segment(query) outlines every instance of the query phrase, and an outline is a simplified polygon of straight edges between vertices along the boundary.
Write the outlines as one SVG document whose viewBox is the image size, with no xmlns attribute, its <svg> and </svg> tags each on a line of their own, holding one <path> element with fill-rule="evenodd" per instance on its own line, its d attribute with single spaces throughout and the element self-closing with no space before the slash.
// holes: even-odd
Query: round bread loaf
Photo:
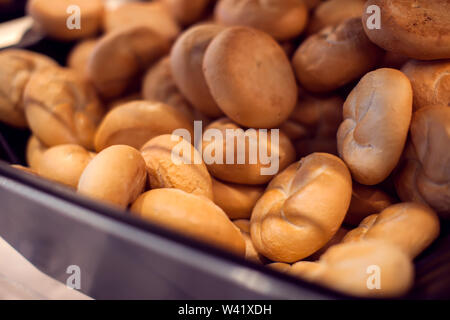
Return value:
<svg viewBox="0 0 450 320">
<path fill-rule="evenodd" d="M 56 1 L 52 0 L 31 0 L 27 2 L 27 11 L 39 28 L 43 30 L 47 35 L 58 40 L 66 41 L 70 41 L 91 36 L 95 34 L 100 29 L 103 17 L 103 11 L 104 9 L 102 0 L 60 0 Z"/>
<path fill-rule="evenodd" d="M 399 167 L 396 179 L 396 189 L 398 194 L 403 201 L 413 201 L 427 204 L 431 207 L 443 218 L 450 218 L 450 109 L 446 106 L 433 106 L 420 109 L 414 113 L 410 133 L 410 141 L 402 162 Z"/>
<path fill-rule="evenodd" d="M 97 154 L 86 167 L 79 180 L 78 187 L 78 193 L 112 204 L 121 208 L 125 208 L 137 198 L 144 190 L 147 175 L 145 162 L 140 153 L 135 149 L 129 146 L 121 145 L 116 145 L 108 148 Z"/>
<path fill-rule="evenodd" d="M 345 21 L 335 27 L 328 27 L 306 39 L 300 46 L 295 53 L 292 61 L 295 72 L 300 83 L 303 87 L 312 92 L 328 92 L 336 89 L 357 79 L 375 67 L 383 55 L 383 51 L 374 45 L 367 37 L 364 32 L 360 18 L 352 18 Z"/>
<path fill-rule="evenodd" d="M 87 79 L 88 77 L 88 69 L 87 67 L 89 59 L 97 43 L 98 39 L 87 39 L 78 43 L 71 51 L 68 57 L 67 66 L 72 69 L 79 73 L 79 75 Z"/>
<path fill-rule="evenodd" d="M 231 222 L 223 211 L 211 201 L 204 197 L 192 194 L 176 189 L 155 189 L 142 194 L 133 204 L 131 208 L 132 214 L 145 220 L 168 228 L 179 232 L 185 235 L 232 252 L 244 257 L 246 248 L 245 241 L 239 229 Z"/>
<path fill-rule="evenodd" d="M 146 25 L 158 34 L 170 41 L 174 40 L 180 32 L 180 28 L 172 15 L 163 3 L 154 1 L 149 3 L 139 2 L 126 2 L 117 7 L 105 10 L 105 16 L 103 22 L 103 28 L 107 33 L 125 26 L 138 25 Z"/>
<path fill-rule="evenodd" d="M 345 224 L 352 226 L 358 226 L 364 218 L 370 215 L 380 212 L 388 207 L 393 204 L 393 200 L 390 196 L 380 189 L 373 187 L 363 185 L 353 182 L 352 197 L 349 209 L 344 220 Z"/>
<path fill-rule="evenodd" d="M 267 262 L 267 259 L 256 251 L 251 240 L 250 233 L 250 221 L 246 219 L 239 219 L 232 222 L 240 229 L 240 230 L 245 241 L 246 246 L 245 259 L 249 261 L 251 261 L 258 264 L 263 264 Z"/>
<path fill-rule="evenodd" d="M 398 248 L 380 241 L 371 240 L 360 242 L 344 243 L 333 246 L 323 254 L 318 262 L 311 262 L 303 261 L 295 263 L 291 268 L 284 268 L 288 273 L 349 295 L 360 297 L 377 297 L 390 298 L 402 296 L 412 287 L 414 276 L 414 267 L 409 257 Z"/>
<path fill-rule="evenodd" d="M 162 0 L 162 3 L 164 3 L 171 13 L 180 24 L 184 26 L 189 25 L 201 19 L 207 12 L 210 4 L 211 4 L 216 0 Z"/>
<path fill-rule="evenodd" d="M 251 237 L 257 251 L 272 260 L 280 262 L 294 262 L 309 256 L 325 245 L 337 232 L 343 221 L 351 200 L 351 189 L 352 183 L 350 174 L 344 162 L 335 156 L 323 153 L 315 153 L 292 165 L 272 180 L 263 196 L 258 201 L 252 213 L 251 222 Z"/>
<path fill-rule="evenodd" d="M 175 43 L 172 49 L 170 58 L 172 70 L 177 70 L 173 74 L 175 82 L 182 93 L 196 109 L 208 116 L 213 117 L 219 117 L 223 114 L 212 97 L 206 82 L 202 67 L 205 51 L 214 37 L 223 30 L 223 27 L 212 24 L 202 24 L 189 29 L 180 36 Z"/>
<path fill-rule="evenodd" d="M 264 192 L 264 188 L 259 186 L 252 186 L 235 184 L 222 182 L 213 178 L 212 187 L 213 185 L 214 202 L 228 215 L 230 219 L 250 219 L 252 211 L 257 201 L 262 195 Z"/>
<path fill-rule="evenodd" d="M 410 82 L 404 74 L 397 70 L 385 68 L 373 71 L 365 75 L 349 95 L 344 105 L 343 115 L 344 119 L 337 134 L 338 149 L 339 153 L 351 170 L 353 178 L 361 184 L 370 185 L 375 185 L 386 179 L 398 163 L 405 144 L 411 119 L 412 107 L 412 90 Z"/>
<path fill-rule="evenodd" d="M 419 203 L 401 203 L 390 206 L 378 214 L 370 215 L 362 221 L 359 227 L 348 232 L 342 242 L 347 242 L 373 240 L 379 240 L 387 242 L 398 247 L 413 259 L 417 256 L 433 242 L 438 237 L 440 228 L 439 219 L 435 212 L 427 206 L 420 204 Z"/>
<path fill-rule="evenodd" d="M 337 25 L 350 18 L 361 18 L 364 8 L 364 0 L 327 0 L 329 1 L 324 1 L 319 4 L 312 14 L 306 30 L 306 34 L 310 35 L 318 32 L 327 27 L 332 27 Z"/>
<path fill-rule="evenodd" d="M 139 149 L 149 140 L 154 137 L 164 134 L 171 134 L 175 129 L 186 128 L 191 134 L 193 131 L 192 125 L 182 112 L 171 106 L 159 102 L 143 101 L 133 101 L 114 108 L 105 116 L 98 129 L 95 138 L 95 148 L 98 152 L 112 145 L 122 144 L 131 146 Z"/>
<path fill-rule="evenodd" d="M 211 93 L 216 102 L 225 114 L 231 119 L 242 126 L 260 128 L 271 128 L 276 127 L 286 120 L 296 105 L 298 90 L 293 70 L 285 53 L 275 40 L 263 32 L 245 27 L 232 27 L 223 31 L 215 37 L 207 49 L 203 63 L 203 68 L 206 80 Z"/>
<path fill-rule="evenodd" d="M 395 52 L 415 59 L 426 60 L 446 59 L 450 58 L 450 2 L 439 0 L 404 0 L 400 1 L 384 0 L 367 0 L 365 6 L 367 8 L 376 4 L 380 10 L 380 28 L 368 28 L 370 18 L 373 14 L 364 10 L 362 21 L 366 32 L 368 36 L 374 43 L 388 51 Z"/>
<path fill-rule="evenodd" d="M 26 160 L 29 167 L 34 170 L 37 170 L 43 154 L 48 148 L 48 147 L 43 144 L 36 136 L 32 135 L 31 135 L 27 143 L 26 150 L 25 155 L 26 153 Z"/>
<path fill-rule="evenodd" d="M 123 94 L 139 77 L 149 66 L 169 51 L 169 42 L 146 25 L 133 25 L 120 28 L 107 34 L 100 39 L 94 49 L 88 63 L 88 73 L 89 77 L 101 95 L 106 98 L 114 98 Z"/>
<path fill-rule="evenodd" d="M 61 144 L 79 144 L 90 150 L 94 147 L 94 137 L 97 126 L 105 113 L 93 87 L 73 70 L 65 68 L 49 67 L 33 74 L 24 92 L 25 113 L 31 130 L 44 144 L 50 147 Z"/>
<path fill-rule="evenodd" d="M 161 188 L 174 188 L 182 190 L 186 192 L 206 197 L 213 200 L 213 189 L 211 177 L 202 159 L 202 155 L 194 148 L 194 146 L 179 136 L 169 134 L 165 134 L 154 138 L 147 142 L 141 149 L 141 153 L 146 163 L 149 183 L 152 189 Z"/>
<path fill-rule="evenodd" d="M 245 26 L 254 28 L 265 32 L 280 41 L 294 38 L 300 35 L 307 23 L 308 17 L 308 9 L 302 0 L 283 0 L 271 1 L 249 0 L 220 0 L 216 6 L 215 11 L 215 18 L 221 24 L 228 26 Z"/>
<path fill-rule="evenodd" d="M 411 82 L 413 90 L 413 105 L 414 111 L 424 107 L 436 105 L 441 105 L 450 107 L 450 60 L 434 61 L 423 61 L 411 60 L 403 66 L 402 70 Z"/>
<path fill-rule="evenodd" d="M 215 177 L 224 181 L 233 183 L 253 185 L 258 185 L 266 183 L 275 175 L 285 168 L 295 160 L 295 151 L 291 142 L 284 133 L 277 131 L 267 130 L 265 134 L 258 130 L 250 129 L 245 131 L 227 118 L 222 118 L 212 123 L 205 129 L 203 137 L 203 152 L 204 160 L 211 174 Z"/>
<path fill-rule="evenodd" d="M 4 122 L 12 126 L 23 128 L 28 126 L 24 111 L 23 100 L 23 94 L 25 87 L 33 73 L 43 68 L 58 65 L 53 60 L 40 54 L 29 51 L 17 49 L 8 49 L 0 51 L 0 121 Z"/>
<path fill-rule="evenodd" d="M 67 144 L 65 145 L 59 145 L 48 149 L 43 153 L 38 165 L 37 172 L 39 175 L 50 180 L 60 183 L 72 188 L 77 188 L 80 176 L 93 157 L 92 154 L 79 145 Z"/>
</svg>

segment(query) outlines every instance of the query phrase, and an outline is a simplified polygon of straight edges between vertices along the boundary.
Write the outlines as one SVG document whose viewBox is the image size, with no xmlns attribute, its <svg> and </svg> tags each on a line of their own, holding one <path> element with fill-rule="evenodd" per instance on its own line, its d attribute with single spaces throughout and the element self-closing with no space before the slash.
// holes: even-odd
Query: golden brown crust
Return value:
<svg viewBox="0 0 450 320">
<path fill-rule="evenodd" d="M 208 6 L 216 0 L 162 0 L 171 13 L 180 24 L 185 26 L 193 23 L 201 19 L 207 12 Z"/>
<path fill-rule="evenodd" d="M 246 219 L 239 219 L 241 220 L 236 220 L 232 222 L 240 229 L 240 230 L 245 241 L 246 247 L 245 259 L 253 262 L 259 264 L 265 264 L 267 261 L 267 259 L 256 251 L 250 237 L 250 221 Z"/>
<path fill-rule="evenodd" d="M 299 36 L 307 24 L 308 16 L 308 11 L 306 6 L 303 1 L 295 0 L 259 1 L 260 0 L 220 0 L 216 6 L 215 11 L 215 18 L 221 24 L 228 26 L 245 26 L 254 28 L 265 32 L 272 36 L 279 41 L 291 39 Z"/>
<path fill-rule="evenodd" d="M 104 118 L 97 131 L 95 138 L 95 148 L 98 152 L 109 146 L 119 144 L 129 145 L 139 149 L 149 140 L 154 137 L 164 134 L 171 134 L 175 129 L 185 128 L 192 134 L 193 131 L 192 124 L 182 113 L 173 107 L 162 103 L 141 100 L 139 101 L 133 101 L 116 107 L 109 112 Z"/>
<path fill-rule="evenodd" d="M 328 27 L 306 39 L 297 50 L 292 60 L 293 66 L 300 84 L 308 90 L 312 92 L 327 92 L 332 91 L 357 79 L 375 67 L 384 53 L 368 39 L 364 32 L 360 18 L 353 18 L 344 21 L 335 27 Z"/>
<path fill-rule="evenodd" d="M 92 151 L 95 132 L 104 112 L 103 108 L 92 86 L 71 69 L 55 67 L 48 67 L 33 75 L 30 79 L 24 93 L 25 113 L 31 130 L 45 145 L 50 146 L 61 144 L 79 144 Z"/>
<path fill-rule="evenodd" d="M 125 208 L 131 203 L 143 192 L 147 177 L 145 162 L 138 150 L 129 146 L 121 145 L 116 145 L 108 148 L 99 153 L 92 159 L 83 172 L 79 180 L 77 192 L 92 198 L 112 204 L 121 208 Z"/>
<path fill-rule="evenodd" d="M 32 134 L 28 140 L 25 153 L 26 157 L 26 160 L 29 167 L 34 170 L 37 170 L 38 166 L 43 154 L 48 148 L 48 147 L 43 144 L 36 136 L 33 135 Z"/>
<path fill-rule="evenodd" d="M 341 225 L 349 206 L 351 197 L 351 176 L 344 162 L 331 154 L 315 153 L 292 165 L 272 180 L 265 193 L 258 201 L 253 211 L 251 221 L 251 237 L 256 249 L 265 256 L 274 261 L 283 262 L 294 262 L 309 256 L 325 245 L 334 235 Z"/>
<path fill-rule="evenodd" d="M 320 258 L 329 248 L 342 242 L 343 240 L 346 236 L 349 231 L 349 230 L 343 227 L 340 227 L 333 237 L 321 248 L 313 254 L 306 259 L 310 261 L 315 261 L 320 259 Z"/>
<path fill-rule="evenodd" d="M 411 119 L 412 107 L 412 90 L 410 82 L 404 74 L 397 70 L 385 68 L 373 71 L 365 75 L 352 91 L 345 102 L 343 115 L 344 119 L 337 134 L 338 148 L 339 153 L 351 170 L 353 178 L 361 184 L 370 185 L 375 185 L 386 179 L 398 163 L 405 144 Z"/>
<path fill-rule="evenodd" d="M 194 238 L 230 251 L 244 257 L 246 248 L 244 239 L 239 229 L 231 222 L 223 211 L 211 201 L 207 198 L 195 195 L 176 189 L 155 189 L 142 194 L 133 204 L 131 208 L 131 213 L 136 216 L 148 221 L 168 228 Z"/>
<path fill-rule="evenodd" d="M 388 51 L 392 51 L 415 59 L 426 60 L 446 59 L 450 58 L 450 5 L 449 1 L 435 0 L 368 0 L 364 6 L 367 8 L 372 5 L 376 5 L 380 8 L 381 28 L 368 30 L 366 23 L 362 23 L 368 36 L 374 43 Z M 362 21 L 365 22 L 372 14 L 364 11 Z"/>
<path fill-rule="evenodd" d="M 297 101 L 298 90 L 293 70 L 285 53 L 275 40 L 261 31 L 245 27 L 232 27 L 223 31 L 215 37 L 207 49 L 203 63 L 203 68 L 207 84 L 214 99 L 225 114 L 231 119 L 242 126 L 260 128 L 273 128 L 285 121 L 293 110 Z"/>
<path fill-rule="evenodd" d="M 83 77 L 87 79 L 88 77 L 88 71 L 87 67 L 88 61 L 97 43 L 97 39 L 86 39 L 86 40 L 79 42 L 71 51 L 68 57 L 67 66 L 77 72 Z"/>
</svg>

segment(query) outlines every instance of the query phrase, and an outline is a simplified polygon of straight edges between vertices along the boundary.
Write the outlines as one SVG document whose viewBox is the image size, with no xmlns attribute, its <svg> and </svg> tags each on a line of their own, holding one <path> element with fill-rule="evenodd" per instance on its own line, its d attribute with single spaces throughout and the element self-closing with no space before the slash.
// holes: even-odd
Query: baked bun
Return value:
<svg viewBox="0 0 450 320">
<path fill-rule="evenodd" d="M 175 84 L 170 63 L 170 59 L 167 55 L 147 71 L 143 79 L 142 86 L 142 97 L 144 100 L 160 102 L 167 104 L 174 107 L 183 113 L 187 119 L 191 119 L 193 122 L 194 116 L 192 108 L 190 104 L 181 93 Z"/>
<path fill-rule="evenodd" d="M 73 70 L 65 68 L 49 67 L 33 74 L 24 92 L 25 113 L 31 130 L 44 144 L 50 147 L 61 144 L 78 144 L 92 151 L 95 132 L 100 121 L 104 114 L 104 110 L 93 87 Z"/>
<path fill-rule="evenodd" d="M 32 134 L 28 140 L 25 153 L 26 157 L 26 160 L 29 167 L 34 170 L 37 170 L 43 154 L 48 148 L 48 147 L 43 144 L 36 136 L 33 135 Z"/>
<path fill-rule="evenodd" d="M 272 2 L 267 2 L 256 0 L 220 0 L 216 6 L 215 11 L 215 18 L 221 24 L 228 26 L 245 26 L 254 28 L 265 32 L 280 41 L 294 38 L 300 35 L 306 26 L 308 18 L 308 11 L 306 6 L 302 0 L 280 0 Z"/>
<path fill-rule="evenodd" d="M 306 30 L 306 34 L 310 35 L 318 32 L 327 27 L 333 27 L 350 18 L 361 18 L 364 8 L 364 0 L 327 0 L 329 1 L 324 1 L 319 4 L 312 14 Z"/>
<path fill-rule="evenodd" d="M 219 117 L 223 114 L 212 97 L 206 82 L 202 67 L 205 51 L 214 37 L 221 32 L 224 28 L 220 26 L 212 24 L 202 24 L 191 28 L 184 32 L 177 40 L 172 48 L 170 58 L 172 70 L 177 70 L 173 74 L 174 79 L 176 84 L 182 93 L 195 108 L 209 117 Z"/>
<path fill-rule="evenodd" d="M 200 20 L 207 12 L 210 4 L 211 4 L 216 0 L 162 0 L 162 2 L 168 9 L 170 13 L 174 16 L 178 23 L 184 26 L 189 25 L 195 22 Z"/>
<path fill-rule="evenodd" d="M 370 215 L 362 221 L 359 227 L 348 232 L 342 242 L 347 242 L 373 240 L 379 240 L 387 242 L 398 247 L 413 259 L 417 256 L 433 242 L 438 237 L 440 228 L 439 219 L 435 212 L 427 206 L 420 204 L 419 203 L 401 203 L 390 206 L 378 214 Z"/>
<path fill-rule="evenodd" d="M 139 25 L 146 25 L 158 34 L 169 41 L 173 41 L 180 32 L 180 28 L 174 18 L 166 7 L 160 2 L 152 2 L 148 3 L 140 2 L 125 2 L 117 7 L 105 10 L 105 16 L 103 22 L 103 28 L 106 32 L 110 32 L 126 26 Z"/>
<path fill-rule="evenodd" d="M 215 177 L 227 182 L 242 184 L 257 185 L 267 183 L 272 177 L 285 168 L 295 160 L 295 152 L 291 142 L 282 132 L 278 132 L 278 142 L 270 129 L 267 134 L 263 134 L 258 130 L 252 129 L 245 131 L 227 118 L 222 118 L 212 123 L 205 129 L 203 137 L 203 149 L 204 159 L 210 173 Z M 271 156 L 265 160 L 260 156 L 261 152 Z M 240 153 L 239 146 L 245 147 L 245 153 Z M 227 154 L 232 155 L 234 159 L 227 159 Z M 276 144 L 272 147 L 272 141 Z M 217 132 L 220 136 L 216 136 Z"/>
<path fill-rule="evenodd" d="M 86 149 L 78 145 L 68 144 L 64 145 L 59 145 L 48 149 L 43 153 L 36 172 L 41 176 L 48 179 L 65 185 L 72 188 L 77 188 L 80 176 L 93 157 Z"/>
<path fill-rule="evenodd" d="M 99 153 L 92 159 L 83 172 L 79 180 L 78 187 L 78 193 L 112 204 L 121 208 L 125 208 L 131 203 L 143 192 L 147 176 L 145 162 L 140 153 L 135 149 L 129 146 L 121 145 L 116 145 L 108 148 Z"/>
<path fill-rule="evenodd" d="M 144 101 L 133 101 L 116 107 L 109 112 L 104 118 L 97 131 L 95 139 L 95 148 L 98 152 L 112 145 L 120 144 L 129 145 L 139 150 L 149 139 L 164 134 L 170 134 L 177 129 L 184 128 L 192 133 L 193 129 L 190 120 L 186 118 L 182 112 L 171 106 L 157 102 Z"/>
<path fill-rule="evenodd" d="M 343 22 L 335 27 L 328 27 L 306 39 L 300 46 L 295 53 L 292 61 L 295 72 L 300 83 L 303 87 L 312 92 L 329 92 L 334 90 L 357 79 L 375 67 L 383 54 L 383 51 L 374 45 L 367 37 L 364 32 L 360 18 L 352 18 Z"/>
<path fill-rule="evenodd" d="M 241 256 L 245 256 L 246 245 L 243 237 L 239 229 L 231 222 L 223 211 L 211 201 L 204 197 L 192 194 L 176 189 L 155 189 L 142 194 L 133 204 L 131 208 L 132 214 L 145 220 L 168 228 L 179 232 L 185 235 L 207 243 L 227 250 Z"/>
<path fill-rule="evenodd" d="M 56 62 L 49 58 L 40 54 L 29 51 L 16 49 L 8 49 L 0 51 L 0 121 L 12 126 L 22 128 L 27 127 L 27 122 L 24 111 L 23 100 L 23 92 L 32 74 L 43 68 L 51 66 L 57 66 Z"/>
<path fill-rule="evenodd" d="M 252 211 L 257 201 L 262 195 L 264 192 L 264 188 L 260 186 L 252 186 L 227 183 L 214 179 L 212 181 L 214 198 L 214 202 L 227 214 L 230 219 L 250 219 Z"/>
<path fill-rule="evenodd" d="M 411 119 L 412 107 L 412 90 L 410 82 L 404 74 L 397 70 L 385 68 L 373 71 L 365 75 L 349 95 L 344 105 L 343 115 L 344 119 L 337 134 L 338 150 L 340 155 L 349 167 L 355 180 L 362 184 L 369 185 L 375 185 L 386 179 L 398 163 L 405 144 Z"/>
<path fill-rule="evenodd" d="M 414 113 L 410 133 L 410 141 L 402 162 L 399 167 L 395 182 L 397 193 L 403 201 L 413 201 L 427 204 L 433 208 L 442 218 L 450 218 L 450 108 L 447 106 L 424 107 Z"/>
<path fill-rule="evenodd" d="M 92 39 L 87 39 L 80 42 L 76 45 L 74 47 L 71 51 L 68 57 L 67 64 L 68 67 L 76 71 L 81 76 L 87 79 L 88 77 L 88 71 L 87 64 L 88 66 L 88 61 L 97 43 L 97 39 L 90 38 Z"/>
<path fill-rule="evenodd" d="M 60 0 L 56 1 L 52 0 L 31 0 L 27 2 L 27 11 L 39 28 L 43 30 L 47 35 L 58 40 L 65 41 L 70 41 L 88 37 L 95 35 L 100 28 L 102 22 L 104 9 L 102 0 Z M 69 23 L 75 23 L 76 19 L 71 16 L 78 13 L 80 21 L 79 28 L 69 28 Z M 79 11 L 69 11 L 71 6 L 75 6 L 79 7 Z"/>
<path fill-rule="evenodd" d="M 366 9 L 374 4 L 380 8 L 381 28 L 368 29 L 366 22 L 373 13 L 367 13 L 365 9 L 362 20 L 366 32 L 368 36 L 374 43 L 388 51 L 392 51 L 415 59 L 426 60 L 446 59 L 450 58 L 450 2 L 439 0 L 405 0 L 401 1 L 381 0 L 368 0 L 365 5 Z"/>
<path fill-rule="evenodd" d="M 267 262 L 267 258 L 266 260 L 262 255 L 258 253 L 254 247 L 250 237 L 250 221 L 245 219 L 239 219 L 241 220 L 237 220 L 233 221 L 233 222 L 240 230 L 245 241 L 246 247 L 245 259 L 249 261 L 251 261 L 258 264 L 263 264 Z"/>
<path fill-rule="evenodd" d="M 253 211 L 251 219 L 251 237 L 257 251 L 272 260 L 279 262 L 294 262 L 309 256 L 325 245 L 334 235 L 341 225 L 350 204 L 352 183 L 350 174 L 344 162 L 335 156 L 323 153 L 315 153 L 292 165 L 272 180 L 263 196 L 258 201 Z"/>
<path fill-rule="evenodd" d="M 411 82 L 413 90 L 413 105 L 414 111 L 424 107 L 436 105 L 441 105 L 450 107 L 450 60 L 434 61 L 423 61 L 411 60 L 403 66 L 402 70 Z"/>
<path fill-rule="evenodd" d="M 208 47 L 203 62 L 203 69 L 208 86 L 213 97 L 224 113 L 231 119 L 242 126 L 260 128 L 271 128 L 276 127 L 286 120 L 295 107 L 297 100 L 298 90 L 293 70 L 285 53 L 275 40 L 263 32 L 245 27 L 232 27 L 226 29 L 216 36 Z"/>
<path fill-rule="evenodd" d="M 363 185 L 353 182 L 352 197 L 349 209 L 344 220 L 345 224 L 352 226 L 358 226 L 364 218 L 370 215 L 380 212 L 388 207 L 393 204 L 393 200 L 390 196 L 380 189 L 373 187 Z"/>
<path fill-rule="evenodd" d="M 164 38 L 147 26 L 143 25 L 134 25 L 123 27 L 104 35 L 97 43 L 88 62 L 88 73 L 89 77 L 101 95 L 105 98 L 114 98 L 123 94 L 139 77 L 149 66 L 169 51 L 169 42 Z"/>
<path fill-rule="evenodd" d="M 402 296 L 412 287 L 414 276 L 414 267 L 409 257 L 402 251 L 396 247 L 380 241 L 371 240 L 360 242 L 344 243 L 333 246 L 323 254 L 318 262 L 309 262 L 303 261 L 296 263 L 286 270 L 290 274 L 341 292 L 350 295 L 361 297 L 377 297 L 390 298 Z M 379 281 L 379 286 L 377 289 L 377 277 Z"/>
<path fill-rule="evenodd" d="M 211 177 L 202 159 L 202 155 L 194 148 L 194 146 L 179 136 L 169 134 L 165 134 L 151 139 L 141 148 L 141 153 L 146 163 L 149 183 L 152 189 L 161 188 L 175 188 L 190 193 L 203 196 L 213 200 L 213 189 Z"/>
</svg>

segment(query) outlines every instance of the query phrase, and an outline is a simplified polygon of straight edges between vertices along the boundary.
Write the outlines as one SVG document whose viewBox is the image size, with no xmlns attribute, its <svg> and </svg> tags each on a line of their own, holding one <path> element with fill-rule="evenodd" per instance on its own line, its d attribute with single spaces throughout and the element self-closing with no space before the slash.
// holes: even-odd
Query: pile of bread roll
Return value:
<svg viewBox="0 0 450 320">
<path fill-rule="evenodd" d="M 127 3 L 114 9 L 104 8 L 102 0 L 29 0 L 28 10 L 37 28 L 60 41 L 77 41 L 64 67 L 47 57 L 27 50 L 12 49 L 0 51 L 0 121 L 15 127 L 31 129 L 32 134 L 26 150 L 28 167 L 14 166 L 68 187 L 81 194 L 124 209 L 127 213 L 240 255 L 246 259 L 353 296 L 370 297 L 397 297 L 406 294 L 414 282 L 414 261 L 440 234 L 440 219 L 450 219 L 450 2 L 438 0 L 275 0 L 167 0 Z M 260 169 L 266 165 L 259 157 L 255 164 L 234 164 L 206 163 L 193 143 L 173 134 L 178 129 L 185 129 L 193 135 L 193 121 L 202 121 L 205 130 L 280 129 L 278 146 L 271 145 L 271 140 L 257 139 L 279 158 L 279 173 L 263 176 Z M 75 4 L 81 8 L 81 29 L 66 28 L 66 7 Z M 196 163 L 174 163 L 171 150 L 181 143 L 184 157 L 200 158 Z M 369 27 L 374 5 L 380 9 L 380 29 Z M 215 149 L 205 140 L 202 147 Z"/>
</svg>

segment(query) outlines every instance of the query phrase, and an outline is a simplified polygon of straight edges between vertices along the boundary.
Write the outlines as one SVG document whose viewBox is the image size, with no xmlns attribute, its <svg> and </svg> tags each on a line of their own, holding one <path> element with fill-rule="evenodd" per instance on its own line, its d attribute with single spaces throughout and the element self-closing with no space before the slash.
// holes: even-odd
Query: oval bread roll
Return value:
<svg viewBox="0 0 450 320">
<path fill-rule="evenodd" d="M 154 138 L 145 143 L 141 149 L 141 153 L 146 163 L 147 170 L 150 187 L 153 189 L 160 188 L 174 188 L 182 190 L 189 193 L 204 196 L 212 200 L 213 198 L 213 189 L 211 177 L 202 159 L 201 155 L 194 147 L 194 146 L 179 136 L 169 134 L 165 134 Z"/>
<path fill-rule="evenodd" d="M 363 185 L 375 185 L 386 179 L 398 163 L 405 144 L 411 119 L 412 109 L 412 90 L 410 82 L 404 74 L 397 70 L 385 68 L 373 71 L 365 75 L 349 95 L 344 105 L 343 115 L 344 119 L 337 134 L 338 150 L 340 155 L 349 167 L 354 179 Z"/>
<path fill-rule="evenodd" d="M 192 125 L 182 112 L 173 107 L 159 102 L 141 101 L 133 101 L 116 107 L 105 116 L 97 131 L 95 139 L 95 148 L 98 152 L 112 145 L 122 144 L 131 146 L 139 150 L 149 139 L 164 134 L 171 134 L 175 129 L 186 128 L 191 134 L 193 131 Z"/>
<path fill-rule="evenodd" d="M 315 153 L 292 165 L 272 180 L 265 193 L 258 201 L 253 211 L 251 219 L 251 237 L 257 251 L 272 260 L 279 262 L 294 262 L 309 256 L 325 245 L 334 235 L 342 224 L 350 203 L 352 182 L 350 174 L 342 160 L 332 155 L 320 153 Z"/>
<path fill-rule="evenodd" d="M 97 43 L 98 39 L 87 39 L 80 42 L 76 45 L 74 47 L 69 54 L 67 62 L 67 66 L 72 69 L 79 73 L 79 75 L 87 79 L 88 79 L 88 71 L 87 67 L 88 61 Z"/>
<path fill-rule="evenodd" d="M 203 68 L 207 84 L 214 99 L 222 111 L 231 119 L 242 126 L 260 128 L 271 128 L 276 127 L 286 120 L 295 107 L 297 100 L 298 90 L 293 70 L 285 53 L 278 43 L 265 33 L 255 29 L 244 27 L 230 27 L 218 34 L 207 48 L 203 63 Z"/>
<path fill-rule="evenodd" d="M 246 219 L 239 219 L 232 222 L 240 229 L 245 241 L 246 247 L 245 259 L 249 261 L 251 261 L 258 264 L 264 264 L 267 260 L 260 254 L 255 249 L 251 240 L 250 233 L 250 221 Z"/>
<path fill-rule="evenodd" d="M 195 195 L 176 189 L 155 189 L 142 194 L 133 204 L 131 208 L 132 214 L 145 220 L 163 226 L 212 245 L 228 250 L 240 256 L 244 256 L 246 248 L 244 239 L 238 228 L 231 222 L 223 211 L 211 201 L 204 197 Z"/>
<path fill-rule="evenodd" d="M 33 75 L 30 79 L 24 93 L 25 113 L 31 130 L 46 146 L 53 146 L 61 144 L 79 144 L 88 149 L 92 150 L 94 146 L 94 137 L 97 126 L 105 113 L 93 87 L 74 71 L 66 68 L 48 67 Z"/>
<path fill-rule="evenodd" d="M 79 180 L 78 187 L 78 192 L 89 197 L 103 201 L 112 204 L 121 208 L 125 208 L 131 203 L 143 192 L 147 177 L 145 161 L 137 150 L 129 146 L 121 145 L 116 145 L 108 148 L 97 154 L 86 167 Z"/>
</svg>

